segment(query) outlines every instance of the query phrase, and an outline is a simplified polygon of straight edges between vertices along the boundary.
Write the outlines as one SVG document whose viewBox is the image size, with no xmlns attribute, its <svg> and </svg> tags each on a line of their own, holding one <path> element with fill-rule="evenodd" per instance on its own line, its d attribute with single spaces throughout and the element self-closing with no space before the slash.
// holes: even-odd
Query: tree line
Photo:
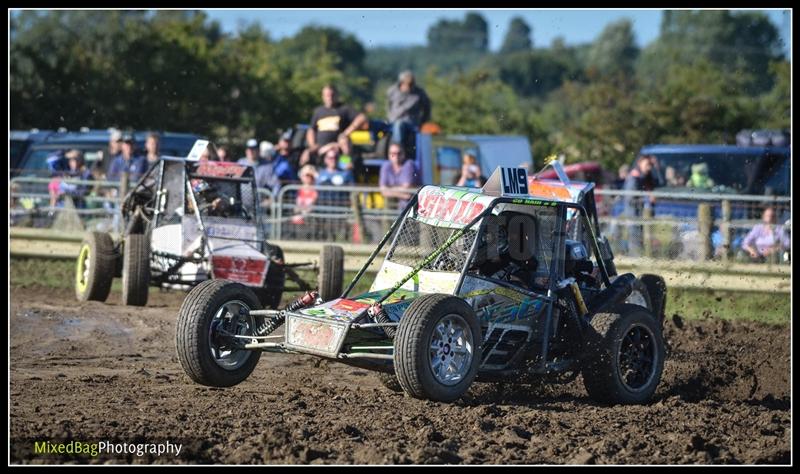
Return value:
<svg viewBox="0 0 800 474">
<path fill-rule="evenodd" d="M 429 29 L 426 46 L 366 49 L 350 31 L 309 24 L 292 37 L 276 40 L 256 22 L 234 34 L 224 34 L 219 24 L 198 11 L 24 11 L 10 17 L 10 126 L 15 129 L 67 127 L 158 129 L 202 133 L 221 143 L 241 144 L 249 136 L 272 140 L 283 128 L 307 121 L 325 83 L 336 83 L 347 102 L 371 111 L 373 119 L 385 116 L 385 91 L 402 69 L 412 69 L 433 101 L 433 119 L 447 133 L 503 133 L 528 135 L 536 158 L 563 153 L 569 162 L 597 159 L 610 168 L 629 161 L 645 143 L 733 143 L 736 132 L 746 128 L 790 128 L 790 65 L 783 53 L 778 31 L 765 15 L 758 12 L 702 11 L 666 11 L 656 40 L 640 50 L 629 19 L 610 23 L 592 43 L 569 45 L 560 37 L 545 47 L 533 44 L 534 25 L 513 17 L 498 53 L 489 51 L 489 25 L 479 13 L 467 13 L 462 20 L 440 20 Z"/>
</svg>

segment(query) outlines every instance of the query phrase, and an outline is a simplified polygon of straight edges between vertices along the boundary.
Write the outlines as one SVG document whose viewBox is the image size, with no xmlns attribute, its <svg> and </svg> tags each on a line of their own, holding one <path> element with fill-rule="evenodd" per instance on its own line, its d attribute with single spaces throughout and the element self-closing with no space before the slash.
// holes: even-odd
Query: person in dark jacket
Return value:
<svg viewBox="0 0 800 474">
<path fill-rule="evenodd" d="M 398 81 L 387 90 L 387 118 L 392 126 L 392 142 L 403 145 L 406 150 L 408 156 L 414 157 L 412 142 L 409 137 L 418 130 L 420 126 L 431 119 L 431 103 L 425 91 L 415 83 L 415 77 L 411 71 L 402 71 L 398 77 Z"/>
</svg>

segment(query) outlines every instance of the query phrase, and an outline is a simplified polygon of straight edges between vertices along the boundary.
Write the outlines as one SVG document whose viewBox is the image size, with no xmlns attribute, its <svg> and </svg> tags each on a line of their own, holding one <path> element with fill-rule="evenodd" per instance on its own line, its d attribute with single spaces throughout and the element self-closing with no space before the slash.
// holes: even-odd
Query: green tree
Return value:
<svg viewBox="0 0 800 474">
<path fill-rule="evenodd" d="M 445 76 L 439 76 L 436 70 L 430 71 L 425 78 L 426 90 L 434 105 L 432 109 L 433 121 L 441 125 L 445 133 L 458 134 L 483 133 L 490 134 L 528 133 L 530 126 L 527 121 L 526 114 L 513 90 L 485 69 Z"/>
<path fill-rule="evenodd" d="M 552 51 L 547 49 L 537 49 L 494 56 L 489 63 L 490 67 L 496 70 L 499 77 L 504 83 L 510 85 L 516 93 L 526 97 L 533 97 L 542 98 L 552 91 L 558 88 L 568 79 L 574 80 L 581 77 L 581 67 L 572 54 L 556 54 Z"/>
<path fill-rule="evenodd" d="M 595 80 L 587 84 L 571 81 L 566 82 L 562 88 L 553 95 L 553 100 L 548 102 L 543 109 L 541 121 L 548 125 L 545 132 L 553 153 L 564 154 L 568 162 L 586 161 L 591 160 L 600 162 L 608 169 L 613 169 L 623 163 L 628 163 L 643 143 L 641 120 L 636 114 L 635 89 L 636 85 L 632 79 L 624 76 Z"/>
<path fill-rule="evenodd" d="M 599 36 L 593 43 L 588 52 L 588 68 L 596 70 L 600 75 L 632 74 L 639 50 L 636 45 L 631 22 L 626 18 L 607 25 Z"/>
<path fill-rule="evenodd" d="M 765 14 L 758 12 L 736 12 L 721 10 L 705 10 L 701 11 L 666 11 L 663 15 L 659 39 L 643 51 L 639 72 L 644 85 L 649 86 L 659 83 L 673 66 L 692 64 L 698 61 L 708 61 L 730 76 L 745 75 L 747 80 L 742 82 L 742 93 L 756 95 L 772 89 L 774 78 L 769 69 L 769 64 L 784 57 L 778 31 Z"/>
<path fill-rule="evenodd" d="M 471 12 L 466 15 L 464 21 L 442 19 L 428 29 L 428 47 L 432 50 L 452 53 L 454 51 L 470 51 L 485 52 L 488 47 L 488 25 L 485 19 L 479 14 Z"/>
<path fill-rule="evenodd" d="M 500 50 L 501 53 L 509 53 L 528 50 L 534 46 L 531 38 L 532 30 L 530 26 L 519 16 L 512 18 L 512 19 Z"/>
</svg>

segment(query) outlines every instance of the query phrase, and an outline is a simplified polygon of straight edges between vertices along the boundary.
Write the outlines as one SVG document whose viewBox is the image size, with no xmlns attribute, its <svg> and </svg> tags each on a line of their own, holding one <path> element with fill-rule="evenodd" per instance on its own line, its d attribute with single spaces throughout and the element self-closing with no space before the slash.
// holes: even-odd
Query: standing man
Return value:
<svg viewBox="0 0 800 474">
<path fill-rule="evenodd" d="M 392 143 L 389 148 L 388 153 L 388 160 L 381 166 L 379 180 L 380 191 L 383 196 L 389 198 L 398 198 L 398 208 L 404 208 L 410 198 L 412 197 L 420 183 L 419 173 L 413 160 L 406 160 L 405 153 L 402 146 L 396 143 Z"/>
<path fill-rule="evenodd" d="M 387 90 L 387 102 L 388 120 L 392 126 L 391 142 L 403 145 L 408 156 L 413 156 L 414 143 L 410 138 L 419 128 L 423 124 L 431 119 L 431 103 L 425 91 L 416 85 L 414 74 L 407 70 L 399 74 L 398 81 Z"/>
<path fill-rule="evenodd" d="M 299 164 L 302 166 L 310 162 L 318 163 L 318 156 L 323 156 L 328 149 L 338 147 L 342 154 L 350 156 L 351 146 L 349 136 L 352 132 L 361 128 L 367 121 L 366 114 L 358 113 L 351 107 L 339 102 L 337 90 L 334 86 L 329 84 L 322 89 L 322 97 L 323 105 L 315 109 L 312 115 L 310 126 L 306 133 L 306 138 L 308 146 L 301 155 Z"/>
<path fill-rule="evenodd" d="M 121 152 L 112 162 L 107 174 L 108 181 L 119 181 L 123 172 L 128 172 L 128 179 L 130 183 L 136 183 L 139 179 L 147 170 L 147 166 L 145 157 L 140 155 L 134 155 L 134 140 L 132 135 L 127 134 L 122 137 L 122 145 Z"/>
<path fill-rule="evenodd" d="M 273 190 L 278 188 L 280 184 L 274 173 L 272 164 L 263 159 L 259 155 L 259 142 L 254 138 L 250 138 L 246 144 L 245 157 L 238 159 L 237 164 L 254 167 L 254 175 L 257 187 Z"/>
<path fill-rule="evenodd" d="M 146 155 L 147 167 L 148 169 L 158 162 L 159 158 L 160 158 L 159 145 L 160 138 L 158 134 L 154 132 L 148 133 L 145 143 Z"/>
<path fill-rule="evenodd" d="M 655 157 L 642 155 L 637 158 L 634 167 L 625 179 L 623 187 L 623 191 L 652 191 L 658 182 L 656 167 L 657 163 Z M 639 219 L 642 215 L 642 210 L 646 207 L 652 207 L 652 197 L 646 197 L 625 195 L 624 200 L 624 216 L 630 219 Z M 627 224 L 628 238 L 628 256 L 636 257 L 640 256 L 643 243 L 643 228 L 641 224 Z"/>
</svg>

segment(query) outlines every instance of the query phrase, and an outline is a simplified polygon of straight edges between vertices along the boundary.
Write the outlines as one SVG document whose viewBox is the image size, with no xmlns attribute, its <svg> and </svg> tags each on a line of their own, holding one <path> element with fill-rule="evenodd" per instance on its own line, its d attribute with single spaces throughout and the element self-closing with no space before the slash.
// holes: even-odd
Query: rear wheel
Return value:
<svg viewBox="0 0 800 474">
<path fill-rule="evenodd" d="M 285 286 L 286 276 L 284 268 L 284 255 L 282 250 L 279 246 L 267 243 L 265 246 L 265 253 L 270 259 L 268 268 L 263 287 L 256 290 L 258 298 L 263 307 L 275 309 L 279 307 Z"/>
<path fill-rule="evenodd" d="M 238 347 L 237 343 L 240 339 L 232 335 L 253 335 L 256 329 L 256 319 L 248 313 L 261 308 L 257 298 L 249 288 L 239 283 L 223 280 L 207 280 L 190 291 L 180 308 L 176 333 L 176 346 L 178 358 L 183 369 L 190 378 L 199 384 L 218 387 L 229 387 L 244 381 L 253 371 L 261 355 L 259 351 L 246 350 Z"/>
<path fill-rule="evenodd" d="M 328 301 L 337 298 L 342 294 L 343 288 L 344 270 L 343 266 L 344 262 L 344 252 L 341 246 L 333 245 L 324 245 L 320 253 L 320 268 L 318 284 L 320 297 L 323 301 Z"/>
<path fill-rule="evenodd" d="M 123 247 L 122 292 L 122 303 L 131 306 L 143 306 L 147 304 L 150 278 L 150 244 L 148 234 L 131 234 L 126 237 Z"/>
<path fill-rule="evenodd" d="M 105 301 L 109 295 L 114 276 L 116 263 L 113 241 L 108 233 L 92 232 L 85 237 L 80 248 L 76 269 L 76 296 L 79 301 Z"/>
<path fill-rule="evenodd" d="M 465 393 L 475 378 L 480 358 L 481 331 L 478 320 L 470 306 L 459 298 L 442 294 L 431 294 L 420 297 L 411 304 L 401 319 L 394 341 L 394 358 L 395 372 L 401 388 L 412 397 L 447 402 L 455 400 Z"/>
<path fill-rule="evenodd" d="M 661 328 L 655 317 L 646 309 L 637 305 L 621 304 L 614 313 L 600 313 L 593 316 L 590 322 L 591 328 L 587 336 L 586 362 L 582 371 L 585 386 L 590 397 L 600 402 L 615 404 L 639 404 L 647 402 L 652 396 L 661 378 L 665 356 L 665 352 Z"/>
</svg>

